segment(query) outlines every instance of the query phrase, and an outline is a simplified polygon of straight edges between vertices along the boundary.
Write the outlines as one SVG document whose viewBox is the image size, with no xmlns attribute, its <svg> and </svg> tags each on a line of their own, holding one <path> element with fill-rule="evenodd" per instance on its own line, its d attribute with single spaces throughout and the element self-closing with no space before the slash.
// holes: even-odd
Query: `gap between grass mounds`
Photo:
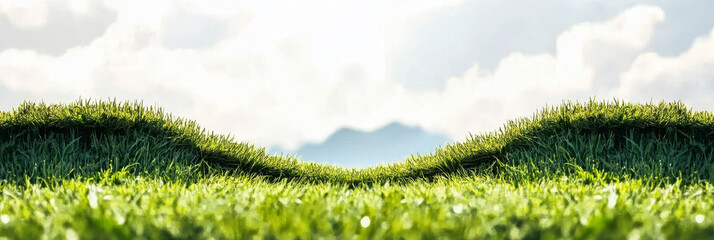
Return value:
<svg viewBox="0 0 714 240">
<path fill-rule="evenodd" d="M 166 176 L 208 174 L 217 169 L 242 174 L 262 176 L 270 180 L 281 180 L 317 182 L 339 182 L 354 185 L 386 182 L 403 182 L 476 172 L 497 176 L 501 175 L 513 178 L 546 176 L 571 173 L 573 166 L 586 171 L 602 171 L 636 177 L 683 177 L 693 181 L 711 181 L 714 174 L 714 119 L 711 112 L 693 112 L 680 102 L 652 104 L 633 104 L 617 101 L 576 103 L 568 102 L 536 112 L 532 117 L 508 121 L 499 131 L 473 136 L 463 142 L 450 144 L 436 149 L 434 153 L 422 156 L 412 156 L 401 162 L 358 170 L 302 161 L 290 156 L 270 156 L 264 149 L 245 143 L 237 143 L 233 137 L 208 132 L 195 122 L 165 114 L 161 108 L 147 107 L 138 102 L 127 102 L 81 100 L 70 104 L 52 105 L 25 102 L 13 111 L 0 113 L 0 179 L 9 179 L 86 176 L 108 168 L 129 170 L 137 174 L 156 174 Z M 649 153 L 639 149 L 649 148 Z"/>
</svg>

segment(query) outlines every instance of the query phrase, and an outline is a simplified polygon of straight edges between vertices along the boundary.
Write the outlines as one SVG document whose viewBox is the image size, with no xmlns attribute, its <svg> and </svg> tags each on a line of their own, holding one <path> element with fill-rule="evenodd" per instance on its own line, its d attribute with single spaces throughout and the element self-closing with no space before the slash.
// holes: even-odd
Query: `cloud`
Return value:
<svg viewBox="0 0 714 240">
<path fill-rule="evenodd" d="M 41 1 L 33 5 L 33 1 L 18 1 L 0 2 L 0 47 L 0 51 L 7 49 L 19 49 L 34 50 L 39 53 L 59 56 L 72 47 L 83 46 L 88 44 L 93 40 L 101 36 L 107 27 L 114 21 L 116 16 L 115 12 L 95 2 L 77 1 L 58 1 Z M 37 14 L 37 19 L 44 19 L 41 21 L 36 21 L 32 24 L 22 22 L 31 20 L 14 20 L 13 14 L 29 18 Z M 27 7 L 24 11 L 18 10 L 13 6 L 19 4 Z M 4 14 L 9 20 L 4 19 Z"/>
<path fill-rule="evenodd" d="M 203 48 L 210 47 L 222 38 L 226 27 L 225 21 L 206 15 L 200 15 L 180 13 L 176 13 L 169 16 L 167 20 L 162 33 L 163 37 L 163 43 L 166 47 L 173 48 Z"/>
<path fill-rule="evenodd" d="M 667 12 L 667 20 L 656 27 L 652 40 L 646 50 L 654 52 L 664 56 L 676 56 L 684 52 L 689 49 L 693 40 L 697 37 L 708 34 L 714 25 L 714 17 L 708 9 L 714 9 L 714 1 L 685 0 L 675 1 L 657 1 L 650 1 L 657 4 Z"/>
<path fill-rule="evenodd" d="M 321 141 L 343 125 L 367 132 L 394 121 L 421 127 L 429 131 L 447 133 L 453 139 L 461 139 L 468 133 L 491 131 L 507 120 L 527 115 L 546 104 L 558 104 L 563 99 L 586 99 L 594 95 L 609 96 L 620 83 L 607 78 L 633 67 L 623 77 L 623 94 L 635 94 L 640 84 L 660 81 L 662 75 L 651 69 L 650 62 L 665 61 L 647 54 L 640 55 L 650 40 L 655 25 L 665 19 L 661 8 L 650 6 L 635 6 L 606 21 L 575 24 L 556 38 L 554 54 L 532 54 L 513 52 L 501 60 L 494 70 L 484 70 L 476 62 L 460 76 L 448 79 L 442 90 L 411 90 L 390 79 L 386 63 L 390 56 L 385 39 L 415 14 L 427 14 L 433 10 L 459 3 L 426 1 L 403 5 L 374 0 L 338 4 L 332 2 L 308 1 L 267 4 L 261 1 L 230 2 L 234 7 L 216 8 L 202 2 L 186 2 L 178 3 L 152 1 L 153 6 L 145 6 L 146 1 L 120 1 L 106 4 L 118 14 L 101 36 L 84 45 L 71 48 L 59 56 L 52 56 L 28 49 L 10 49 L 0 52 L 0 92 L 13 92 L 18 98 L 14 103 L 3 100 L 3 108 L 9 108 L 25 100 L 72 101 L 78 96 L 127 100 L 143 99 L 145 103 L 162 105 L 170 112 L 196 120 L 207 129 L 235 135 L 239 139 L 265 146 L 280 145 L 293 150 L 303 143 Z M 181 31 L 184 24 L 171 17 L 177 14 L 189 16 L 211 16 L 209 23 L 223 26 L 218 34 L 184 42 L 172 42 L 201 28 L 201 21 L 190 21 L 194 26 Z M 702 57 L 681 57 L 683 67 L 673 68 L 689 79 L 697 79 L 708 65 L 691 63 Z M 656 74 L 646 79 L 640 72 Z M 696 52 L 706 50 L 695 43 Z"/>
<path fill-rule="evenodd" d="M 39 0 L 15 1 L 11 0 L 2 0 L 0 3 L 0 13 L 4 13 L 8 20 L 15 26 L 22 28 L 32 28 L 41 26 L 47 22 L 47 17 L 49 9 L 49 4 L 47 1 Z"/>
<path fill-rule="evenodd" d="M 436 116 L 441 116 L 425 127 L 432 129 L 445 131 L 457 140 L 467 132 L 484 131 L 496 128 L 506 121 L 518 117 L 526 116 L 546 104 L 558 104 L 563 99 L 586 99 L 599 93 L 593 90 L 603 83 L 596 81 L 596 70 L 602 64 L 612 61 L 617 61 L 624 58 L 615 53 L 609 54 L 612 49 L 618 49 L 622 52 L 636 52 L 644 48 L 651 37 L 654 25 L 664 20 L 664 13 L 660 8 L 651 6 L 635 6 L 623 12 L 609 21 L 581 23 L 571 27 L 557 37 L 555 55 L 548 54 L 528 55 L 516 51 L 500 61 L 494 71 L 481 70 L 478 64 L 474 64 L 462 77 L 448 79 L 445 88 L 433 101 L 439 104 L 431 111 L 443 113 Z"/>
<path fill-rule="evenodd" d="M 121 1 L 104 3 L 106 7 L 116 12 L 116 21 L 107 26 L 103 35 L 84 45 L 71 48 L 59 56 L 52 56 L 30 49 L 8 49 L 0 52 L 0 87 L 17 93 L 24 97 L 2 107 L 10 107 L 24 100 L 71 101 L 79 97 L 132 99 L 140 98 L 149 104 L 156 103 L 179 115 L 197 120 L 210 129 L 233 133 L 241 139 L 264 145 L 279 144 L 295 148 L 300 142 L 321 140 L 350 119 L 360 120 L 359 116 L 370 115 L 373 121 L 356 125 L 377 127 L 385 121 L 371 111 L 399 87 L 385 79 L 384 58 L 384 34 L 404 16 L 426 12 L 458 1 L 418 1 L 406 5 L 373 1 L 340 4 L 322 1 L 276 4 L 253 1 L 227 2 L 236 6 L 215 8 L 211 2 Z M 196 39 L 185 39 L 206 24 L 199 21 L 189 21 L 194 27 L 181 28 L 187 24 L 171 16 L 210 16 L 208 24 L 224 26 L 216 36 L 200 36 Z"/>
<path fill-rule="evenodd" d="M 393 78 L 412 90 L 441 89 L 449 77 L 460 75 L 476 61 L 483 70 L 492 70 L 496 68 L 499 61 L 516 51 L 529 55 L 548 53 L 554 55 L 556 51 L 554 41 L 558 35 L 574 25 L 587 21 L 600 21 L 611 18 L 638 3 L 648 2 L 667 5 L 658 0 L 582 1 L 561 0 L 543 1 L 531 1 L 527 0 L 511 1 L 471 0 L 456 7 L 441 9 L 433 14 L 419 16 L 411 19 L 403 34 L 397 36 L 403 39 L 390 45 L 393 52 L 391 61 Z M 700 17 L 696 24 L 709 26 L 708 19 L 714 19 L 705 14 L 697 14 L 690 16 L 669 18 L 670 9 L 688 9 L 687 14 L 702 4 L 687 2 L 681 5 L 679 0 L 676 5 L 668 6 L 668 21 L 682 19 L 676 23 L 686 22 L 688 30 L 692 24 L 691 18 Z M 694 39 L 693 35 L 683 34 L 683 39 Z M 675 34 L 668 34 L 663 37 L 660 33 L 660 38 L 665 38 Z M 684 29 L 681 25 L 675 29 Z"/>
<path fill-rule="evenodd" d="M 653 52 L 645 53 L 638 56 L 629 70 L 621 74 L 622 81 L 619 87 L 613 91 L 613 94 L 626 98 L 644 101 L 651 99 L 684 100 L 688 104 L 701 110 L 714 108 L 714 99 L 711 98 L 711 94 L 714 90 L 714 47 L 714 28 L 708 36 L 697 38 L 686 52 L 674 57 L 665 57 Z"/>
</svg>

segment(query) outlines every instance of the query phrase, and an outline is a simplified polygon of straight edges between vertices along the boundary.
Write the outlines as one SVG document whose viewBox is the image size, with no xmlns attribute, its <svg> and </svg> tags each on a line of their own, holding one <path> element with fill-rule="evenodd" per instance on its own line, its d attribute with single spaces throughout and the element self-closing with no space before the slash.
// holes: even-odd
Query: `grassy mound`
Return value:
<svg viewBox="0 0 714 240">
<path fill-rule="evenodd" d="M 194 122 L 171 116 L 158 109 L 131 103 L 81 101 L 66 105 L 24 104 L 9 112 L 0 112 L 0 239 L 308 239 L 393 239 L 398 238 L 511 239 L 705 239 L 714 233 L 713 139 L 714 118 L 710 112 L 692 112 L 679 102 L 640 105 L 617 102 L 566 103 L 539 111 L 531 117 L 508 122 L 501 129 L 440 148 L 430 155 L 410 157 L 403 162 L 359 170 L 305 162 L 292 157 L 267 155 L 262 148 L 238 142 L 234 138 L 205 131 Z"/>
<path fill-rule="evenodd" d="M 539 111 L 531 117 L 510 121 L 496 132 L 473 136 L 465 141 L 436 149 L 432 155 L 413 156 L 402 162 L 359 170 L 342 168 L 302 161 L 293 157 L 268 155 L 263 148 L 238 142 L 232 137 L 208 132 L 195 122 L 172 116 L 157 108 L 146 107 L 139 103 L 107 101 L 79 101 L 64 105 L 25 103 L 9 112 L 0 112 L 0 178 L 12 181 L 59 178 L 92 177 L 109 170 L 120 170 L 135 174 L 179 178 L 195 178 L 218 171 L 261 176 L 274 180 L 301 180 L 315 182 L 335 182 L 355 184 L 391 181 L 406 181 L 475 171 L 513 180 L 542 178 L 586 172 L 611 178 L 627 177 L 666 181 L 676 178 L 686 182 L 712 181 L 714 174 L 714 117 L 711 112 L 693 112 L 680 102 L 652 104 L 633 104 L 616 101 L 608 102 L 567 103 Z"/>
</svg>

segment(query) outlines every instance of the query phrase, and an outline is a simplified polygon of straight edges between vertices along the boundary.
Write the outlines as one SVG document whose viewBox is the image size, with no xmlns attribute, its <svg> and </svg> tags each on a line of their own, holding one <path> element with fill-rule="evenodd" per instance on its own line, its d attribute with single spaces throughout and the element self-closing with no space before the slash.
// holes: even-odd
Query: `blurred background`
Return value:
<svg viewBox="0 0 714 240">
<path fill-rule="evenodd" d="M 404 160 L 410 154 L 426 154 L 449 142 L 465 140 L 468 135 L 494 131 L 511 118 L 527 117 L 541 108 L 559 104 L 562 100 L 617 99 L 640 102 L 681 100 L 696 110 L 714 109 L 714 25 L 714 1 L 703 0 L 659 1 L 556 0 L 550 1 L 522 0 L 363 1 L 319 0 L 288 1 L 272 0 L 250 1 L 170 1 L 0 0 L 0 110 L 10 110 L 24 101 L 69 102 L 83 98 L 129 100 L 142 100 L 144 104 L 164 107 L 167 112 L 198 121 L 201 127 L 267 148 L 270 153 L 296 155 L 301 159 L 350 167 L 365 167 Z"/>
</svg>

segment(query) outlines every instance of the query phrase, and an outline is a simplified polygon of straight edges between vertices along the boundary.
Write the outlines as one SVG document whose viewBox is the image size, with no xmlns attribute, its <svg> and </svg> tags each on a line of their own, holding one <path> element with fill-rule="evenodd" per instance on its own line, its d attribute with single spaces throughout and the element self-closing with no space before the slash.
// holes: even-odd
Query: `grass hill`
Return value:
<svg viewBox="0 0 714 240">
<path fill-rule="evenodd" d="M 665 180 L 681 177 L 683 181 L 712 181 L 714 174 L 713 156 L 714 152 L 714 117 L 711 112 L 694 112 L 681 103 L 633 104 L 618 101 L 577 103 L 567 102 L 555 107 L 547 107 L 527 118 L 512 120 L 496 131 L 480 135 L 436 149 L 432 154 L 409 157 L 402 162 L 358 170 L 301 161 L 292 157 L 268 155 L 263 148 L 236 141 L 233 137 L 206 131 L 195 122 L 166 114 L 159 108 L 144 106 L 140 103 L 105 101 L 79 101 L 64 105 L 52 105 L 27 102 L 8 112 L 0 112 L 0 179 L 19 180 L 41 178 L 67 178 L 77 176 L 90 177 L 108 169 L 123 170 L 136 174 L 182 178 L 196 177 L 211 171 L 232 172 L 263 177 L 274 180 L 296 180 L 316 182 L 338 182 L 355 184 L 391 181 L 395 182 L 472 172 L 491 174 L 514 179 L 528 179 L 558 175 L 567 175 L 579 169 L 600 174 Z"/>
<path fill-rule="evenodd" d="M 510 121 L 497 131 L 472 136 L 466 140 L 435 149 L 432 154 L 412 156 L 401 162 L 358 170 L 306 162 L 287 156 L 268 155 L 263 149 L 227 136 L 205 131 L 195 122 L 172 116 L 159 109 L 140 104 L 109 101 L 79 101 L 63 105 L 25 103 L 8 112 L 0 112 L 0 239 L 419 239 L 710 239 L 714 231 L 714 187 L 711 183 L 714 175 L 714 117 L 711 112 L 693 112 L 681 103 L 633 104 L 616 101 L 607 102 L 565 103 L 536 112 L 532 117 Z"/>
</svg>

